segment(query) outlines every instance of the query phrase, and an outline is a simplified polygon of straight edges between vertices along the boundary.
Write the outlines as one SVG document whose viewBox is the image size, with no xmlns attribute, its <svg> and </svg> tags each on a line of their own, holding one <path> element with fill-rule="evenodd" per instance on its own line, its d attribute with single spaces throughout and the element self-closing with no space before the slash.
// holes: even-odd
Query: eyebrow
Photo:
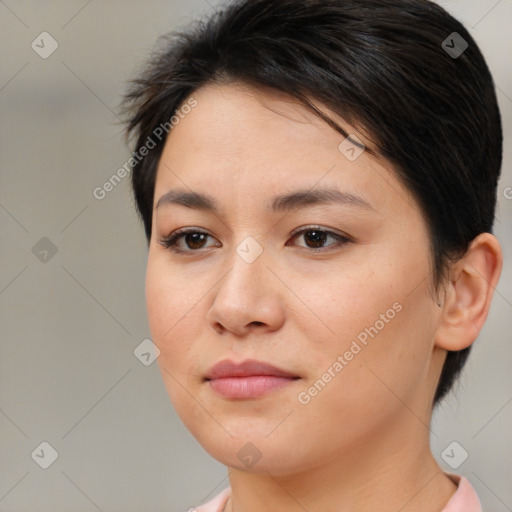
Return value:
<svg viewBox="0 0 512 512">
<path fill-rule="evenodd" d="M 346 192 L 333 188 L 316 188 L 314 189 L 300 189 L 286 194 L 275 196 L 269 202 L 265 204 L 266 209 L 275 213 L 300 209 L 308 206 L 322 204 L 341 204 L 369 210 L 375 209 L 361 196 Z M 155 207 L 155 210 L 164 205 L 171 204 L 175 204 L 219 214 L 220 209 L 215 198 L 210 195 L 182 190 L 170 190 L 160 197 Z"/>
</svg>

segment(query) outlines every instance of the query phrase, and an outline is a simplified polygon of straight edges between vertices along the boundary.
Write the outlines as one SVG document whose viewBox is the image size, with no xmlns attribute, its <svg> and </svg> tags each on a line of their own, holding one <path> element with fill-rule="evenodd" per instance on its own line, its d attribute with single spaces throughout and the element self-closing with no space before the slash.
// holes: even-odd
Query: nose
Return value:
<svg viewBox="0 0 512 512">
<path fill-rule="evenodd" d="M 210 326 L 219 334 L 229 332 L 238 336 L 243 337 L 254 331 L 261 332 L 270 332 L 278 329 L 282 326 L 285 316 L 283 283 L 275 277 L 276 269 L 270 270 L 267 265 L 269 263 L 263 255 L 249 264 L 235 252 L 231 261 L 231 268 L 218 283 L 213 292 L 213 302 L 208 311 L 206 319 Z"/>
</svg>

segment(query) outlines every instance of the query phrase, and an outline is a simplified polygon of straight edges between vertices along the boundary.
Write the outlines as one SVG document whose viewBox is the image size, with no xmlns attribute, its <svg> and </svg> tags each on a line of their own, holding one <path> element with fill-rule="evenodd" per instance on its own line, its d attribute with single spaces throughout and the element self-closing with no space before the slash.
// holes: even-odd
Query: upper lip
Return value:
<svg viewBox="0 0 512 512">
<path fill-rule="evenodd" d="M 247 360 L 240 363 L 236 363 L 230 360 L 222 360 L 214 365 L 205 375 L 205 379 L 210 380 L 222 378 L 237 377 L 264 376 L 273 376 L 289 378 L 298 378 L 296 375 L 267 363 L 255 360 Z"/>
</svg>

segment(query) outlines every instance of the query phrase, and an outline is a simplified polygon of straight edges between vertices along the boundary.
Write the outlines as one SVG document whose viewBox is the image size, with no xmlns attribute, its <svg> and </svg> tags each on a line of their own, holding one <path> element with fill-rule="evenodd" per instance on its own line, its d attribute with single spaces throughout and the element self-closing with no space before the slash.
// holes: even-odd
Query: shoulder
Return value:
<svg viewBox="0 0 512 512">
<path fill-rule="evenodd" d="M 446 473 L 457 486 L 457 490 L 448 502 L 441 512 L 482 512 L 482 506 L 475 490 L 467 478 L 454 474 Z"/>
<path fill-rule="evenodd" d="M 187 512 L 222 512 L 231 493 L 231 489 L 232 488 L 228 487 L 221 492 L 208 502 L 198 506 L 190 508 Z"/>
</svg>

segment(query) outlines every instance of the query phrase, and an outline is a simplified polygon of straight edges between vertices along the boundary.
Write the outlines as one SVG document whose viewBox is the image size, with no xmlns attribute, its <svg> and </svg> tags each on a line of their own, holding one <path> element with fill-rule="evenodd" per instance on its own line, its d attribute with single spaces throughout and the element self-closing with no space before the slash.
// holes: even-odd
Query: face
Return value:
<svg viewBox="0 0 512 512">
<path fill-rule="evenodd" d="M 376 449 L 400 425 L 412 433 L 426 434 L 431 401 L 442 362 L 434 347 L 438 316 L 430 285 L 431 278 L 427 227 L 415 200 L 396 178 L 390 164 L 358 148 L 294 100 L 274 92 L 233 85 L 211 85 L 193 93 L 198 104 L 171 130 L 157 170 L 152 230 L 146 277 L 147 308 L 152 339 L 161 351 L 158 359 L 166 389 L 182 421 L 207 451 L 224 464 L 239 469 L 287 474 L 342 456 L 346 460 L 370 446 Z M 324 108 L 349 134 L 357 131 Z M 371 148 L 371 143 L 357 132 L 359 140 Z"/>
</svg>

